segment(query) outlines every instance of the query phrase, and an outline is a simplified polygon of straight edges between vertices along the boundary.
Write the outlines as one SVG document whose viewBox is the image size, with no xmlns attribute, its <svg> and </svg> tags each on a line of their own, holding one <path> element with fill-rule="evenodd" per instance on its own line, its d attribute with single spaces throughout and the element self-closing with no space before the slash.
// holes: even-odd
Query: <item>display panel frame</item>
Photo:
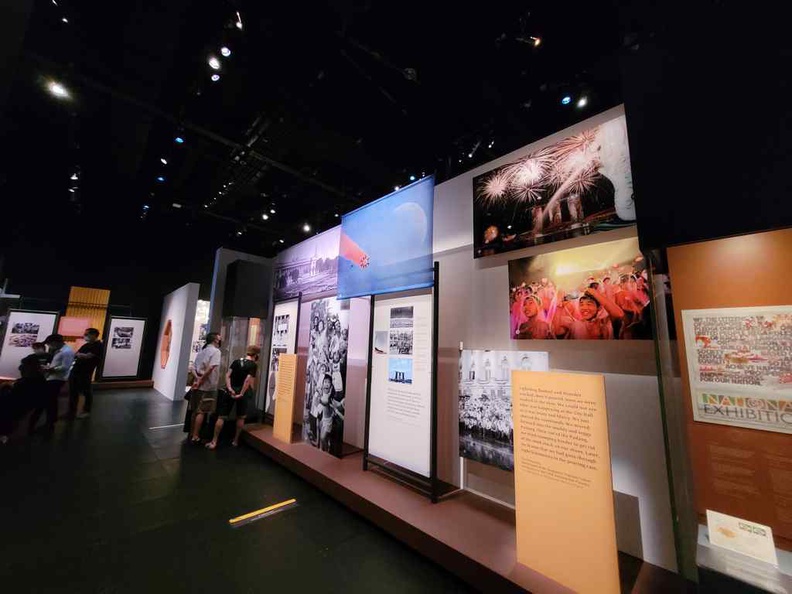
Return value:
<svg viewBox="0 0 792 594">
<path fill-rule="evenodd" d="M 370 450 L 372 367 L 372 359 L 374 355 L 374 331 L 376 294 L 371 296 L 371 305 L 369 331 L 369 357 L 367 377 L 364 445 L 362 465 L 364 471 L 374 469 L 398 481 L 406 483 L 430 499 L 432 503 L 437 503 L 441 495 L 441 485 L 438 475 L 437 450 L 437 425 L 438 413 L 437 396 L 438 374 L 439 282 L 439 263 L 435 261 L 433 267 L 433 284 L 431 288 L 432 299 L 431 348 L 431 376 L 430 427 L 430 446 L 429 477 L 425 476 L 373 455 Z M 400 292 L 380 295 L 380 298 L 397 296 Z"/>
<path fill-rule="evenodd" d="M 8 349 L 5 348 L 7 338 L 11 333 L 12 318 L 15 313 L 24 314 L 45 315 L 49 315 L 53 316 L 52 325 L 49 331 L 45 333 L 38 331 L 36 336 L 43 336 L 45 338 L 55 332 L 59 322 L 60 316 L 59 312 L 39 310 L 30 310 L 18 308 L 9 308 L 8 313 L 8 319 L 5 327 L 0 345 L 0 376 L 4 376 L 4 370 L 9 364 L 2 359 L 9 357 Z M 16 372 L 19 365 L 19 360 L 15 363 L 10 363 L 12 373 Z M 18 377 L 14 375 L 4 377 Z M 27 354 L 32 354 L 32 350 L 31 352 Z"/>
<path fill-rule="evenodd" d="M 273 421 L 276 409 L 274 395 L 274 391 L 272 400 L 269 400 L 270 382 L 274 379 L 277 385 L 277 378 L 271 378 L 272 371 L 271 367 L 275 347 L 273 337 L 273 335 L 276 330 L 275 320 L 277 307 L 282 304 L 296 303 L 296 314 L 294 324 L 294 336 L 291 353 L 287 350 L 285 354 L 297 354 L 299 346 L 299 329 L 301 308 L 303 300 L 303 293 L 299 292 L 296 297 L 290 297 L 273 303 L 272 314 L 271 328 L 266 371 L 266 381 L 264 381 L 264 392 L 265 396 L 263 413 L 265 419 Z"/>
<path fill-rule="evenodd" d="M 108 335 L 104 337 L 104 346 L 98 379 L 103 381 L 108 380 L 116 381 L 129 380 L 134 380 L 140 378 L 140 369 L 142 358 L 143 347 L 147 336 L 148 324 L 147 318 L 128 316 L 121 316 L 108 314 L 105 325 Z M 109 376 L 105 374 L 105 368 L 107 359 L 107 355 L 110 350 L 112 337 L 109 334 L 113 327 L 113 320 L 127 320 L 137 322 L 143 322 L 143 329 L 140 341 L 140 349 L 138 350 L 136 372 L 134 375 L 120 376 L 113 375 Z"/>
</svg>

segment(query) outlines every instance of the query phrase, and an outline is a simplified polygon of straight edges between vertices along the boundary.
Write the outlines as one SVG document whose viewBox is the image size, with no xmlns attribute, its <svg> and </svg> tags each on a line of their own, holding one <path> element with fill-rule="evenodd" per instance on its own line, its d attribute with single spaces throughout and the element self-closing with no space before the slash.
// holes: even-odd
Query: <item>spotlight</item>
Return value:
<svg viewBox="0 0 792 594">
<path fill-rule="evenodd" d="M 512 229 L 512 225 L 507 225 L 507 229 L 511 230 Z"/>
<path fill-rule="evenodd" d="M 231 50 L 227 46 L 223 46 L 220 50 L 221 55 L 225 57 L 229 57 L 231 54 Z"/>
<path fill-rule="evenodd" d="M 164 182 L 165 180 L 166 179 L 162 176 L 158 176 L 157 179 L 158 182 Z"/>
<path fill-rule="evenodd" d="M 334 213 L 334 217 L 337 218 L 339 218 L 340 215 L 338 213 Z"/>
<path fill-rule="evenodd" d="M 70 180 L 74 181 L 78 180 L 78 175 L 79 174 L 75 173 L 70 177 Z"/>
<path fill-rule="evenodd" d="M 265 213 L 266 214 L 262 214 L 262 219 L 266 221 L 267 220 L 269 219 L 269 215 Z"/>
<path fill-rule="evenodd" d="M 69 21 L 68 20 L 66 17 L 61 18 L 62 22 L 68 24 Z"/>
<path fill-rule="evenodd" d="M 415 175 L 410 175 L 409 178 L 410 181 L 415 181 L 416 177 Z"/>
<path fill-rule="evenodd" d="M 168 159 L 162 158 L 160 160 L 163 165 L 167 165 L 168 161 L 166 160 Z"/>
<path fill-rule="evenodd" d="M 538 47 L 542 43 L 542 39 L 540 37 L 536 37 L 532 36 L 528 38 L 531 39 L 534 47 Z"/>
<path fill-rule="evenodd" d="M 143 206 L 143 210 L 149 210 L 149 205 L 145 204 Z"/>
<path fill-rule="evenodd" d="M 174 203 L 173 202 L 172 207 L 176 209 L 181 209 L 182 207 L 183 206 L 179 203 Z"/>
<path fill-rule="evenodd" d="M 307 223 L 305 223 L 302 228 L 305 233 L 309 233 L 311 230 L 311 226 Z"/>
<path fill-rule="evenodd" d="M 284 244 L 285 243 L 283 239 L 280 239 L 279 242 L 280 244 Z"/>
<path fill-rule="evenodd" d="M 242 235 L 242 231 L 237 231 L 236 234 L 237 236 L 241 236 Z"/>
<path fill-rule="evenodd" d="M 561 99 L 561 104 L 563 105 L 567 105 L 571 103 L 572 99 L 568 94 Z"/>
<path fill-rule="evenodd" d="M 276 212 L 277 211 L 273 208 L 271 208 L 270 211 L 271 214 L 275 214 Z"/>
<path fill-rule="evenodd" d="M 185 142 L 184 138 L 180 136 L 176 136 L 174 139 L 174 141 L 178 144 L 182 144 Z"/>
<path fill-rule="evenodd" d="M 581 96 L 575 105 L 579 108 L 582 108 L 586 106 L 588 101 L 586 96 Z"/>
<path fill-rule="evenodd" d="M 77 190 L 74 188 L 69 188 L 69 192 L 72 193 L 73 193 Z"/>
<path fill-rule="evenodd" d="M 219 60 L 216 56 L 211 55 L 208 59 L 208 63 L 210 67 L 214 70 L 218 70 L 221 68 L 221 64 Z"/>
<path fill-rule="evenodd" d="M 400 186 L 396 185 L 398 186 L 394 186 L 394 191 L 396 191 L 400 190 Z"/>
<path fill-rule="evenodd" d="M 62 99 L 67 99 L 71 96 L 67 88 L 60 83 L 56 81 L 50 81 L 47 86 L 48 90 L 51 94 L 57 98 Z"/>
<path fill-rule="evenodd" d="M 236 28 L 240 30 L 243 30 L 243 24 L 241 20 L 241 16 L 239 12 L 240 11 L 236 11 L 237 20 L 235 24 Z"/>
<path fill-rule="evenodd" d="M 220 75 L 215 73 L 216 74 L 212 74 L 211 77 L 210 76 L 212 82 L 218 82 L 220 79 Z"/>
</svg>

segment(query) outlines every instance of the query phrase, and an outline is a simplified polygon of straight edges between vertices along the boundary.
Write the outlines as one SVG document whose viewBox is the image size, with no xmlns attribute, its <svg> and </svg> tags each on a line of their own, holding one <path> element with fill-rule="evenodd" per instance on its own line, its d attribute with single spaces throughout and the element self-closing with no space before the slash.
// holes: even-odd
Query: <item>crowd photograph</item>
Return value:
<svg viewBox="0 0 792 594">
<path fill-rule="evenodd" d="M 340 457 L 342 451 L 345 407 L 345 384 L 349 335 L 348 320 L 349 311 L 341 308 L 341 304 L 333 298 L 313 301 L 310 305 L 310 315 L 311 325 L 305 381 L 305 399 L 303 423 L 303 439 L 315 447 Z"/>
<path fill-rule="evenodd" d="M 608 340 L 652 339 L 649 278 L 645 260 L 640 254 L 637 239 L 623 240 L 510 261 L 509 272 L 510 339 L 541 339 Z"/>
</svg>

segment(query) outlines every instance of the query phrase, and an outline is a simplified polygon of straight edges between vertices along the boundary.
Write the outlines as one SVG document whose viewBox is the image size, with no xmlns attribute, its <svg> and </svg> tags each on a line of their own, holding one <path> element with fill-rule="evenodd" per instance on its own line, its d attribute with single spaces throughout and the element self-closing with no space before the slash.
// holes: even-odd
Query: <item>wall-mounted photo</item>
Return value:
<svg viewBox="0 0 792 594">
<path fill-rule="evenodd" d="M 389 350 L 389 332 L 386 330 L 382 331 L 374 331 L 374 354 L 388 354 Z"/>
<path fill-rule="evenodd" d="M 413 318 L 414 308 L 411 306 L 406 306 L 404 307 L 395 307 L 390 309 L 390 328 L 413 328 Z"/>
<path fill-rule="evenodd" d="M 593 339 L 597 340 L 626 339 L 652 339 L 648 277 L 645 260 L 640 253 L 637 238 L 621 240 L 509 261 L 510 339 Z"/>
<path fill-rule="evenodd" d="M 14 323 L 11 329 L 11 334 L 38 334 L 40 330 L 40 325 L 33 323 L 26 322 L 22 323 Z"/>
<path fill-rule="evenodd" d="M 340 229 L 340 225 L 283 251 L 278 255 L 275 266 L 274 301 L 280 301 L 296 297 L 301 293 L 305 296 L 335 291 L 338 283 L 338 264 Z"/>
<path fill-rule="evenodd" d="M 529 154 L 520 159 L 474 178 L 474 257 L 482 257 L 633 224 L 636 220 L 625 117 L 621 116 Z"/>
</svg>

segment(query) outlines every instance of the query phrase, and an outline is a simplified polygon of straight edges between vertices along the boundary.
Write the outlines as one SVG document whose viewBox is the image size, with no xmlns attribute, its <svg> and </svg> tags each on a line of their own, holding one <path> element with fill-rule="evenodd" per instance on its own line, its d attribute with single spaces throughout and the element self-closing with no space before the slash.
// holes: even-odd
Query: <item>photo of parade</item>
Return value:
<svg viewBox="0 0 792 594">
<path fill-rule="evenodd" d="M 637 238 L 629 238 L 617 241 L 509 261 L 510 338 L 515 339 L 589 339 L 600 340 L 623 339 L 652 339 L 647 263 L 640 254 Z"/>
</svg>

